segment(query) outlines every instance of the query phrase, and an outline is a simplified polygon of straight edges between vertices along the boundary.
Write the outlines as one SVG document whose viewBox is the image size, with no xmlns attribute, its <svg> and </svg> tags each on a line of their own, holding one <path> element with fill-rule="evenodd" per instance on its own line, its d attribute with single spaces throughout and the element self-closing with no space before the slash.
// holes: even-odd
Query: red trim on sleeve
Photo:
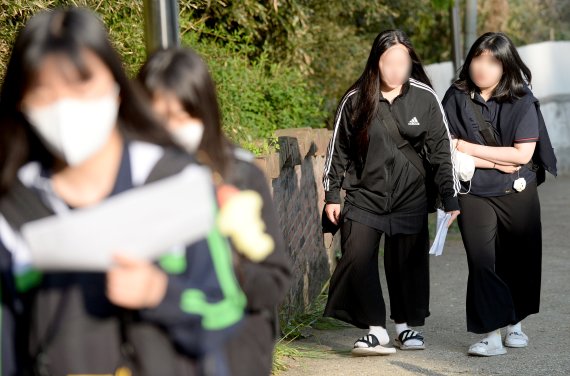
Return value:
<svg viewBox="0 0 570 376">
<path fill-rule="evenodd" d="M 538 137 L 535 137 L 531 138 L 524 138 L 516 140 L 514 140 L 514 143 L 522 143 L 529 142 L 538 141 L 539 138 Z"/>
</svg>

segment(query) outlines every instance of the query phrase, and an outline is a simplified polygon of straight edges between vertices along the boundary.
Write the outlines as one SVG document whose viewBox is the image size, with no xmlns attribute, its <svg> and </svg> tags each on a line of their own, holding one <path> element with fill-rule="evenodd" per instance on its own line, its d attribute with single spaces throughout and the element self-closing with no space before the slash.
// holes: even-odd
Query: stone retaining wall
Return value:
<svg viewBox="0 0 570 376">
<path fill-rule="evenodd" d="M 325 156 L 332 131 L 324 129 L 297 128 L 276 131 L 280 151 L 257 158 L 256 163 L 265 173 L 272 191 L 274 202 L 285 239 L 287 249 L 293 263 L 293 280 L 291 289 L 283 307 L 283 312 L 288 315 L 303 311 L 321 291 L 324 284 L 328 279 L 335 264 L 335 254 L 339 247 L 338 236 L 333 240 L 330 234 L 323 236 L 321 229 L 321 214 L 324 202 L 324 191 L 321 183 L 325 160 Z"/>
</svg>

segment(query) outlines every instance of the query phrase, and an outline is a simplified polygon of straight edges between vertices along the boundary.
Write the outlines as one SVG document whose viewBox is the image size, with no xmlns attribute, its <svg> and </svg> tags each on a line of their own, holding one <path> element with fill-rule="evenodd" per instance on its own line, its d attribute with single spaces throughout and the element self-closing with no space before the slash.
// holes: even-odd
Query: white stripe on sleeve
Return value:
<svg viewBox="0 0 570 376">
<path fill-rule="evenodd" d="M 337 110 L 334 123 L 335 124 L 334 129 L 333 135 L 329 143 L 327 154 L 327 157 L 325 161 L 325 166 L 324 170 L 323 179 L 324 190 L 328 192 L 330 185 L 330 181 L 328 177 L 329 172 L 331 167 L 336 139 L 337 136 L 343 109 L 347 101 L 353 94 L 357 92 L 357 88 L 347 93 L 343 98 Z"/>
</svg>

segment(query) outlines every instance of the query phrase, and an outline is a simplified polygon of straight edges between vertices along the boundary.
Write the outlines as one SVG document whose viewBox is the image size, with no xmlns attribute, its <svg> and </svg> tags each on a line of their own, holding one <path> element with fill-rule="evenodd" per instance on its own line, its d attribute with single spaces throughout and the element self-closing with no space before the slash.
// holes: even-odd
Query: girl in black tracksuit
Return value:
<svg viewBox="0 0 570 376">
<path fill-rule="evenodd" d="M 323 179 L 326 203 L 325 211 L 330 220 L 340 224 L 342 255 L 331 279 L 325 316 L 334 317 L 370 331 L 368 335 L 358 339 L 354 345 L 353 355 L 375 355 L 392 353 L 395 349 L 383 347 L 389 340 L 386 330 L 386 315 L 378 271 L 378 252 L 381 235 L 386 234 L 384 258 L 391 310 L 391 318 L 396 324 L 397 337 L 395 343 L 403 350 L 424 348 L 423 336 L 407 326 L 422 326 L 429 315 L 429 282 L 427 214 L 428 210 L 425 178 L 393 140 L 381 118 L 393 115 L 399 132 L 426 161 L 431 165 L 444 209 L 453 214 L 450 224 L 459 212 L 450 153 L 450 141 L 443 110 L 406 35 L 399 30 L 382 32 L 375 40 L 363 75 L 342 98 L 335 118 L 334 133 L 329 146 Z M 340 214 L 341 188 L 346 191 L 343 210 Z"/>
<path fill-rule="evenodd" d="M 458 150 L 472 156 L 475 160 L 476 169 L 472 180 L 463 187 L 469 194 L 460 196 L 461 215 L 458 220 L 468 259 L 469 273 L 467 292 L 467 328 L 470 332 L 486 334 L 485 338 L 469 348 L 469 355 L 490 356 L 507 353 L 501 342 L 500 328 L 507 327 L 504 343 L 509 347 L 527 347 L 528 339 L 521 327 L 521 321 L 528 315 L 539 312 L 542 250 L 540 208 L 537 187 L 544 179 L 545 169 L 556 175 L 556 161 L 536 98 L 529 89 L 531 73 L 519 56 L 514 46 L 507 36 L 501 33 L 487 33 L 480 37 L 471 48 L 459 77 L 444 97 L 443 104 L 449 120 L 451 132 Z M 491 134 L 486 136 L 479 130 L 486 127 L 484 122 L 491 126 Z"/>
</svg>

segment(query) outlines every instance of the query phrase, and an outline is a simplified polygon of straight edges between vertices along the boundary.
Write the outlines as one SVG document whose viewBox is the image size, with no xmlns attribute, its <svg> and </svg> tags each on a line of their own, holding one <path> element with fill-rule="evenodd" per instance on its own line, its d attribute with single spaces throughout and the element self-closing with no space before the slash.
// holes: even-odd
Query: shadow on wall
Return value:
<svg viewBox="0 0 570 376">
<path fill-rule="evenodd" d="M 265 172 L 272 190 L 273 200 L 284 236 L 288 252 L 293 264 L 293 277 L 292 286 L 282 308 L 282 314 L 288 317 L 305 310 L 317 297 L 335 265 L 334 251 L 339 248 L 339 241 L 336 236 L 332 245 L 330 235 L 323 236 L 321 229 L 321 214 L 324 201 L 324 193 L 321 181 L 326 149 L 331 136 L 331 130 L 301 128 L 281 130 L 276 133 L 279 143 L 279 152 L 257 158 L 257 164 Z"/>
</svg>

